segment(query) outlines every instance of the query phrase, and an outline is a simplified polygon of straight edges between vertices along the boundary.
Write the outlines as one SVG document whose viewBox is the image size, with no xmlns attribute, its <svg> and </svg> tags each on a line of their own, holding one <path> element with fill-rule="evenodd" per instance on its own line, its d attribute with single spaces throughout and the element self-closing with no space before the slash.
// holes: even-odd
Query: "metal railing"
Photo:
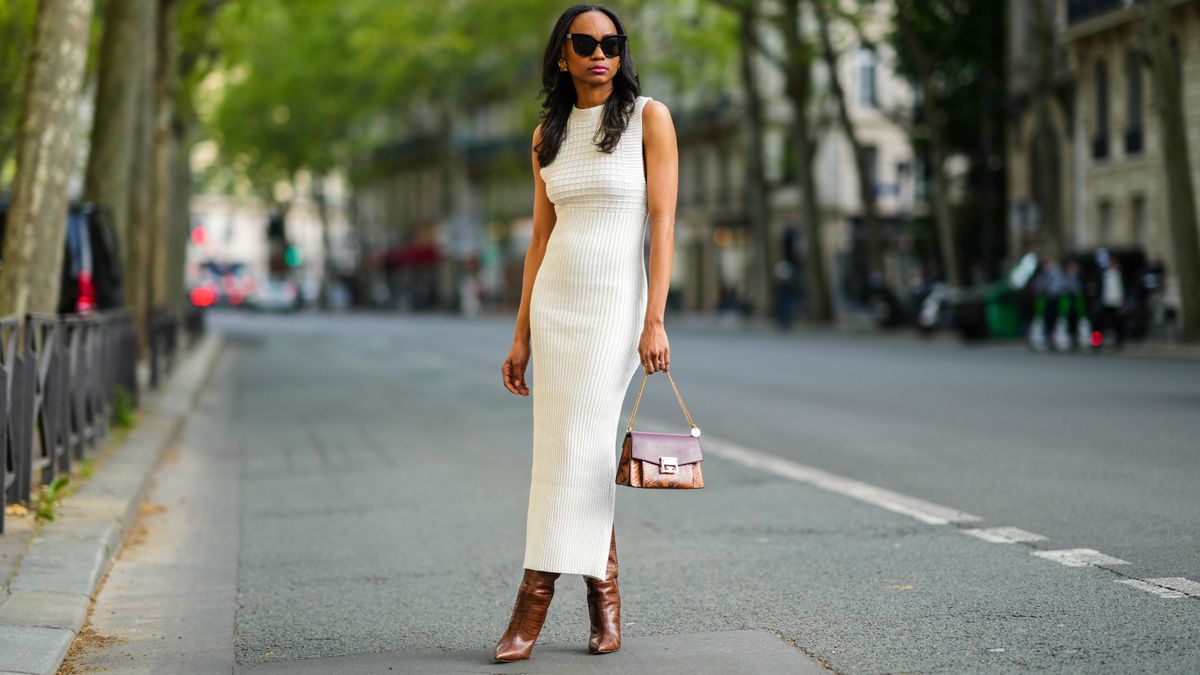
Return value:
<svg viewBox="0 0 1200 675">
<path fill-rule="evenodd" d="M 30 503 L 35 485 L 52 483 L 56 475 L 69 473 L 72 461 L 83 460 L 99 448 L 107 437 L 118 405 L 119 388 L 127 391 L 130 406 L 138 401 L 138 341 L 132 316 L 125 310 L 112 310 L 86 315 L 27 314 L 23 323 L 17 315 L 0 319 L 0 449 L 4 458 L 0 465 L 0 533 L 4 532 L 5 503 Z M 172 314 L 160 311 L 151 322 L 151 362 L 170 369 L 175 357 L 177 322 Z"/>
</svg>

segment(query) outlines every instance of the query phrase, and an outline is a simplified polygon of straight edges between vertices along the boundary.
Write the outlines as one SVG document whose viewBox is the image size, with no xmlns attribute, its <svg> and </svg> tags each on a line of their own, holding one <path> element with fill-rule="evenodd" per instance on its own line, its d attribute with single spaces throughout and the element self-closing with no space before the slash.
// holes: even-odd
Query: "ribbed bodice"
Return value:
<svg viewBox="0 0 1200 675">
<path fill-rule="evenodd" d="M 556 212 L 563 208 L 583 207 L 614 208 L 645 208 L 646 186 L 642 156 L 642 126 L 641 111 L 651 97 L 639 96 L 628 124 L 613 152 L 605 153 L 595 145 L 602 137 L 598 132 L 604 105 L 585 108 L 573 107 L 568 120 L 565 136 L 556 159 L 539 171 L 546 184 L 548 198 L 556 205 Z"/>
</svg>

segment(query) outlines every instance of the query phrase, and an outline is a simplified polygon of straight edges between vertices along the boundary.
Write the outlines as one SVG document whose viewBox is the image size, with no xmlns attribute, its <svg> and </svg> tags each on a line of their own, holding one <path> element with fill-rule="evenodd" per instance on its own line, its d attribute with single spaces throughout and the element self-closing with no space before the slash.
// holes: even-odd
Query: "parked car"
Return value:
<svg viewBox="0 0 1200 675">
<path fill-rule="evenodd" d="M 193 281 L 189 290 L 189 296 L 193 305 L 204 307 L 213 306 L 242 307 L 254 292 L 254 283 L 245 264 L 241 262 L 229 262 L 207 261 L 200 264 L 200 277 Z"/>
<path fill-rule="evenodd" d="M 285 277 L 273 276 L 257 286 L 257 290 L 251 299 L 251 305 L 256 309 L 264 311 L 277 311 L 290 312 L 298 310 L 302 303 L 298 284 L 292 279 Z"/>
<path fill-rule="evenodd" d="M 62 267 L 62 276 L 57 313 L 84 313 L 123 306 L 122 268 L 113 226 L 108 213 L 89 202 L 69 204 Z M 8 202 L 0 202 L 0 243 L 4 239 L 9 207 Z"/>
</svg>

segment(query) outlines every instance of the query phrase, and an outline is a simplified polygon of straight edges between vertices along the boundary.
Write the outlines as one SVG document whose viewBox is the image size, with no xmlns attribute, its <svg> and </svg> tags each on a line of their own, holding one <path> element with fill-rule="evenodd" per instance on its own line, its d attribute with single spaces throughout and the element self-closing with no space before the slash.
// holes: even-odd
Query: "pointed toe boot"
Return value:
<svg viewBox="0 0 1200 675">
<path fill-rule="evenodd" d="M 493 655 L 496 661 L 507 662 L 528 659 L 543 625 L 554 591 L 554 583 L 561 573 L 555 573 L 526 569 L 517 596 L 508 627 L 496 646 Z"/>
<path fill-rule="evenodd" d="M 601 580 L 585 577 L 587 588 L 587 599 L 591 624 L 588 648 L 591 653 L 599 654 L 617 651 L 621 646 L 621 625 L 620 614 L 621 602 L 617 581 L 617 563 L 615 537 L 615 530 L 611 539 L 605 579 Z"/>
</svg>

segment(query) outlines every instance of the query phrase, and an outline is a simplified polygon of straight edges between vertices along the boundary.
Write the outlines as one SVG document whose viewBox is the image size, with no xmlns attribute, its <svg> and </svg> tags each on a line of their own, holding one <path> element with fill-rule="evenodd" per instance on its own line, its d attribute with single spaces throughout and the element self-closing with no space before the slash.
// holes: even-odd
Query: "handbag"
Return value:
<svg viewBox="0 0 1200 675">
<path fill-rule="evenodd" d="M 646 432 L 633 431 L 633 426 L 649 373 L 645 372 L 628 422 L 615 479 L 615 484 L 641 488 L 678 489 L 698 489 L 704 487 L 702 471 L 702 453 L 699 439 L 700 429 L 695 425 L 669 371 L 665 370 L 683 413 L 691 429 L 689 434 Z"/>
</svg>

